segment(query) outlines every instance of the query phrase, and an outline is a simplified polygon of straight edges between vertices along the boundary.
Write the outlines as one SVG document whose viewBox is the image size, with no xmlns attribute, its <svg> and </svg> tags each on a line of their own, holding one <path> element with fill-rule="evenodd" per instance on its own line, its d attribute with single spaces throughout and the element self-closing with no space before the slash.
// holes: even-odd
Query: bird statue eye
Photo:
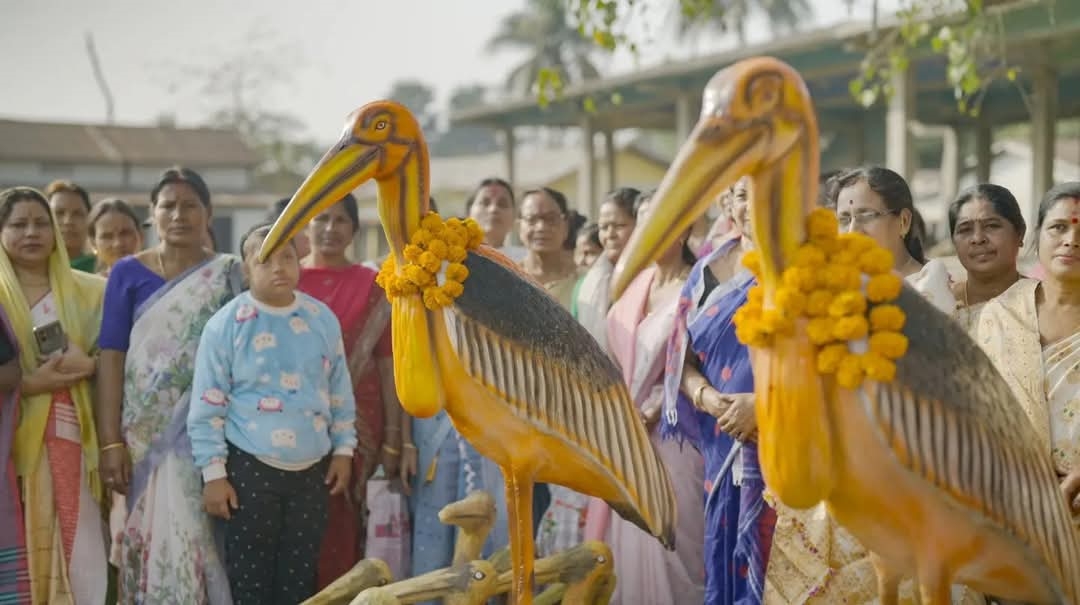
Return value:
<svg viewBox="0 0 1080 605">
<path fill-rule="evenodd" d="M 380 120 L 375 123 L 375 130 L 379 131 L 384 130 L 386 129 L 387 125 L 387 121 L 385 120 Z"/>
<path fill-rule="evenodd" d="M 780 78 L 774 74 L 768 74 L 757 78 L 751 83 L 748 96 L 749 106 L 758 112 L 763 113 L 771 110 L 778 104 L 781 92 L 782 82 Z"/>
</svg>

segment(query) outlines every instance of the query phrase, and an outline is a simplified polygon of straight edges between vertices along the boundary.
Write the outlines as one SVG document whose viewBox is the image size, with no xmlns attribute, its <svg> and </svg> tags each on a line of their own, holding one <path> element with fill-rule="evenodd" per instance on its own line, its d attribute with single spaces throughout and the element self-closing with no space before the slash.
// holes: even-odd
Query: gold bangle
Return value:
<svg viewBox="0 0 1080 605">
<path fill-rule="evenodd" d="M 693 405 L 696 409 L 701 410 L 702 406 L 701 398 L 703 394 L 705 389 L 709 386 L 707 381 L 703 380 L 702 384 L 696 389 L 693 395 L 692 400 Z"/>
<path fill-rule="evenodd" d="M 417 450 L 416 446 L 412 443 L 404 443 L 402 446 L 403 448 L 411 450 Z"/>
<path fill-rule="evenodd" d="M 400 454 L 400 450 L 393 448 L 388 445 L 384 444 L 382 448 L 385 452 L 391 455 L 398 455 Z"/>
<path fill-rule="evenodd" d="M 100 452 L 104 453 L 105 452 L 114 449 L 127 447 L 124 442 L 120 441 L 121 442 L 116 442 L 110 443 L 100 448 Z"/>
</svg>

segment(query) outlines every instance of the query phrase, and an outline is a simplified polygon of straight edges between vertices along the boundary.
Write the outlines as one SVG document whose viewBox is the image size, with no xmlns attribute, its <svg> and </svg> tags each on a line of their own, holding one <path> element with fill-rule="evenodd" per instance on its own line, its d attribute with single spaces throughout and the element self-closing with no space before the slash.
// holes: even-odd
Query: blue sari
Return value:
<svg viewBox="0 0 1080 605">
<path fill-rule="evenodd" d="M 732 239 L 695 263 L 680 298 L 676 326 L 668 346 L 668 365 L 665 377 L 665 403 L 661 429 L 664 436 L 689 440 L 703 455 L 705 462 L 705 553 L 706 577 L 705 600 L 706 605 L 760 604 L 763 598 L 766 567 L 776 513 L 763 501 L 764 483 L 758 462 L 756 443 L 738 441 L 720 430 L 717 418 L 693 408 L 688 398 L 679 391 L 687 348 L 698 358 L 700 371 L 713 387 L 722 393 L 752 393 L 754 386 L 748 350 L 736 337 L 732 319 L 736 310 L 746 302 L 748 291 L 754 282 L 751 274 L 744 269 L 725 283 L 717 284 L 706 297 L 705 270 L 712 261 L 734 251 L 740 240 Z"/>
</svg>

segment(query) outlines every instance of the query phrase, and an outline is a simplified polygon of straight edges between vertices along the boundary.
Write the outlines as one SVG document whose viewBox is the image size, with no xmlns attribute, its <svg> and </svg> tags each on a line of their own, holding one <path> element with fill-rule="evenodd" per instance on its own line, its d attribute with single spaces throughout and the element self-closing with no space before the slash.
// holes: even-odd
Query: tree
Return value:
<svg viewBox="0 0 1080 605">
<path fill-rule="evenodd" d="M 428 85 L 414 79 L 407 79 L 394 82 L 387 97 L 400 103 L 409 109 L 417 119 L 425 134 L 433 138 L 437 131 L 437 116 L 432 107 L 435 97 L 435 90 Z"/>
<path fill-rule="evenodd" d="M 509 74 L 506 84 L 508 90 L 525 93 L 537 90 L 543 95 L 547 91 L 560 89 L 564 83 L 580 82 L 598 77 L 600 73 L 590 58 L 595 48 L 570 22 L 569 6 L 565 0 L 527 0 L 525 10 L 505 16 L 487 45 L 491 51 L 523 50 L 528 53 L 528 57 Z"/>
<path fill-rule="evenodd" d="M 708 31 L 734 32 L 741 46 L 746 43 L 745 25 L 749 17 L 756 12 L 762 13 L 767 17 L 770 28 L 774 34 L 787 30 L 794 30 L 813 15 L 813 10 L 808 0 L 732 0 L 727 7 L 709 1 L 698 11 L 681 10 L 678 14 L 677 29 L 681 36 L 691 35 Z"/>
</svg>

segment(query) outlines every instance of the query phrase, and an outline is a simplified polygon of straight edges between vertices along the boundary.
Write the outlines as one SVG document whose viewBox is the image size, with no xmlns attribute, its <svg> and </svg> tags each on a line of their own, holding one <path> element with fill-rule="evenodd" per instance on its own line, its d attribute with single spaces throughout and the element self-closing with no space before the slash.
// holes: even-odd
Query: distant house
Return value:
<svg viewBox="0 0 1080 605">
<path fill-rule="evenodd" d="M 464 156 L 431 158 L 431 195 L 435 199 L 441 214 L 445 216 L 463 216 L 467 199 L 479 182 L 488 177 L 506 177 L 505 153 L 501 152 Z M 575 148 L 565 149 L 536 148 L 532 149 L 519 149 L 515 158 L 516 181 L 513 185 L 517 196 L 530 189 L 546 186 L 559 190 L 567 195 L 572 208 L 577 207 L 578 175 L 581 163 L 580 153 Z M 615 186 L 627 186 L 645 189 L 656 187 L 667 169 L 669 163 L 633 141 L 615 147 Z M 356 243 L 359 255 L 366 259 L 381 257 L 389 250 L 378 222 L 374 184 L 368 184 L 354 192 L 359 201 L 361 221 L 364 225 Z M 597 150 L 596 170 L 598 177 L 598 196 L 613 188 L 605 168 L 607 163 L 603 148 Z"/>
<path fill-rule="evenodd" d="M 42 188 L 55 179 L 69 179 L 88 189 L 94 201 L 108 197 L 119 197 L 135 205 L 137 213 L 148 214 L 148 195 L 160 174 L 170 166 L 181 165 L 197 170 L 206 180 L 213 196 L 215 237 L 221 250 L 232 251 L 239 234 L 263 218 L 266 208 L 277 196 L 255 192 L 253 174 L 259 159 L 235 132 L 201 128 L 178 128 L 166 125 L 145 127 L 21 121 L 0 119 L 0 188 L 21 185 Z M 156 236 L 151 233 L 148 241 L 153 242 Z"/>
</svg>

